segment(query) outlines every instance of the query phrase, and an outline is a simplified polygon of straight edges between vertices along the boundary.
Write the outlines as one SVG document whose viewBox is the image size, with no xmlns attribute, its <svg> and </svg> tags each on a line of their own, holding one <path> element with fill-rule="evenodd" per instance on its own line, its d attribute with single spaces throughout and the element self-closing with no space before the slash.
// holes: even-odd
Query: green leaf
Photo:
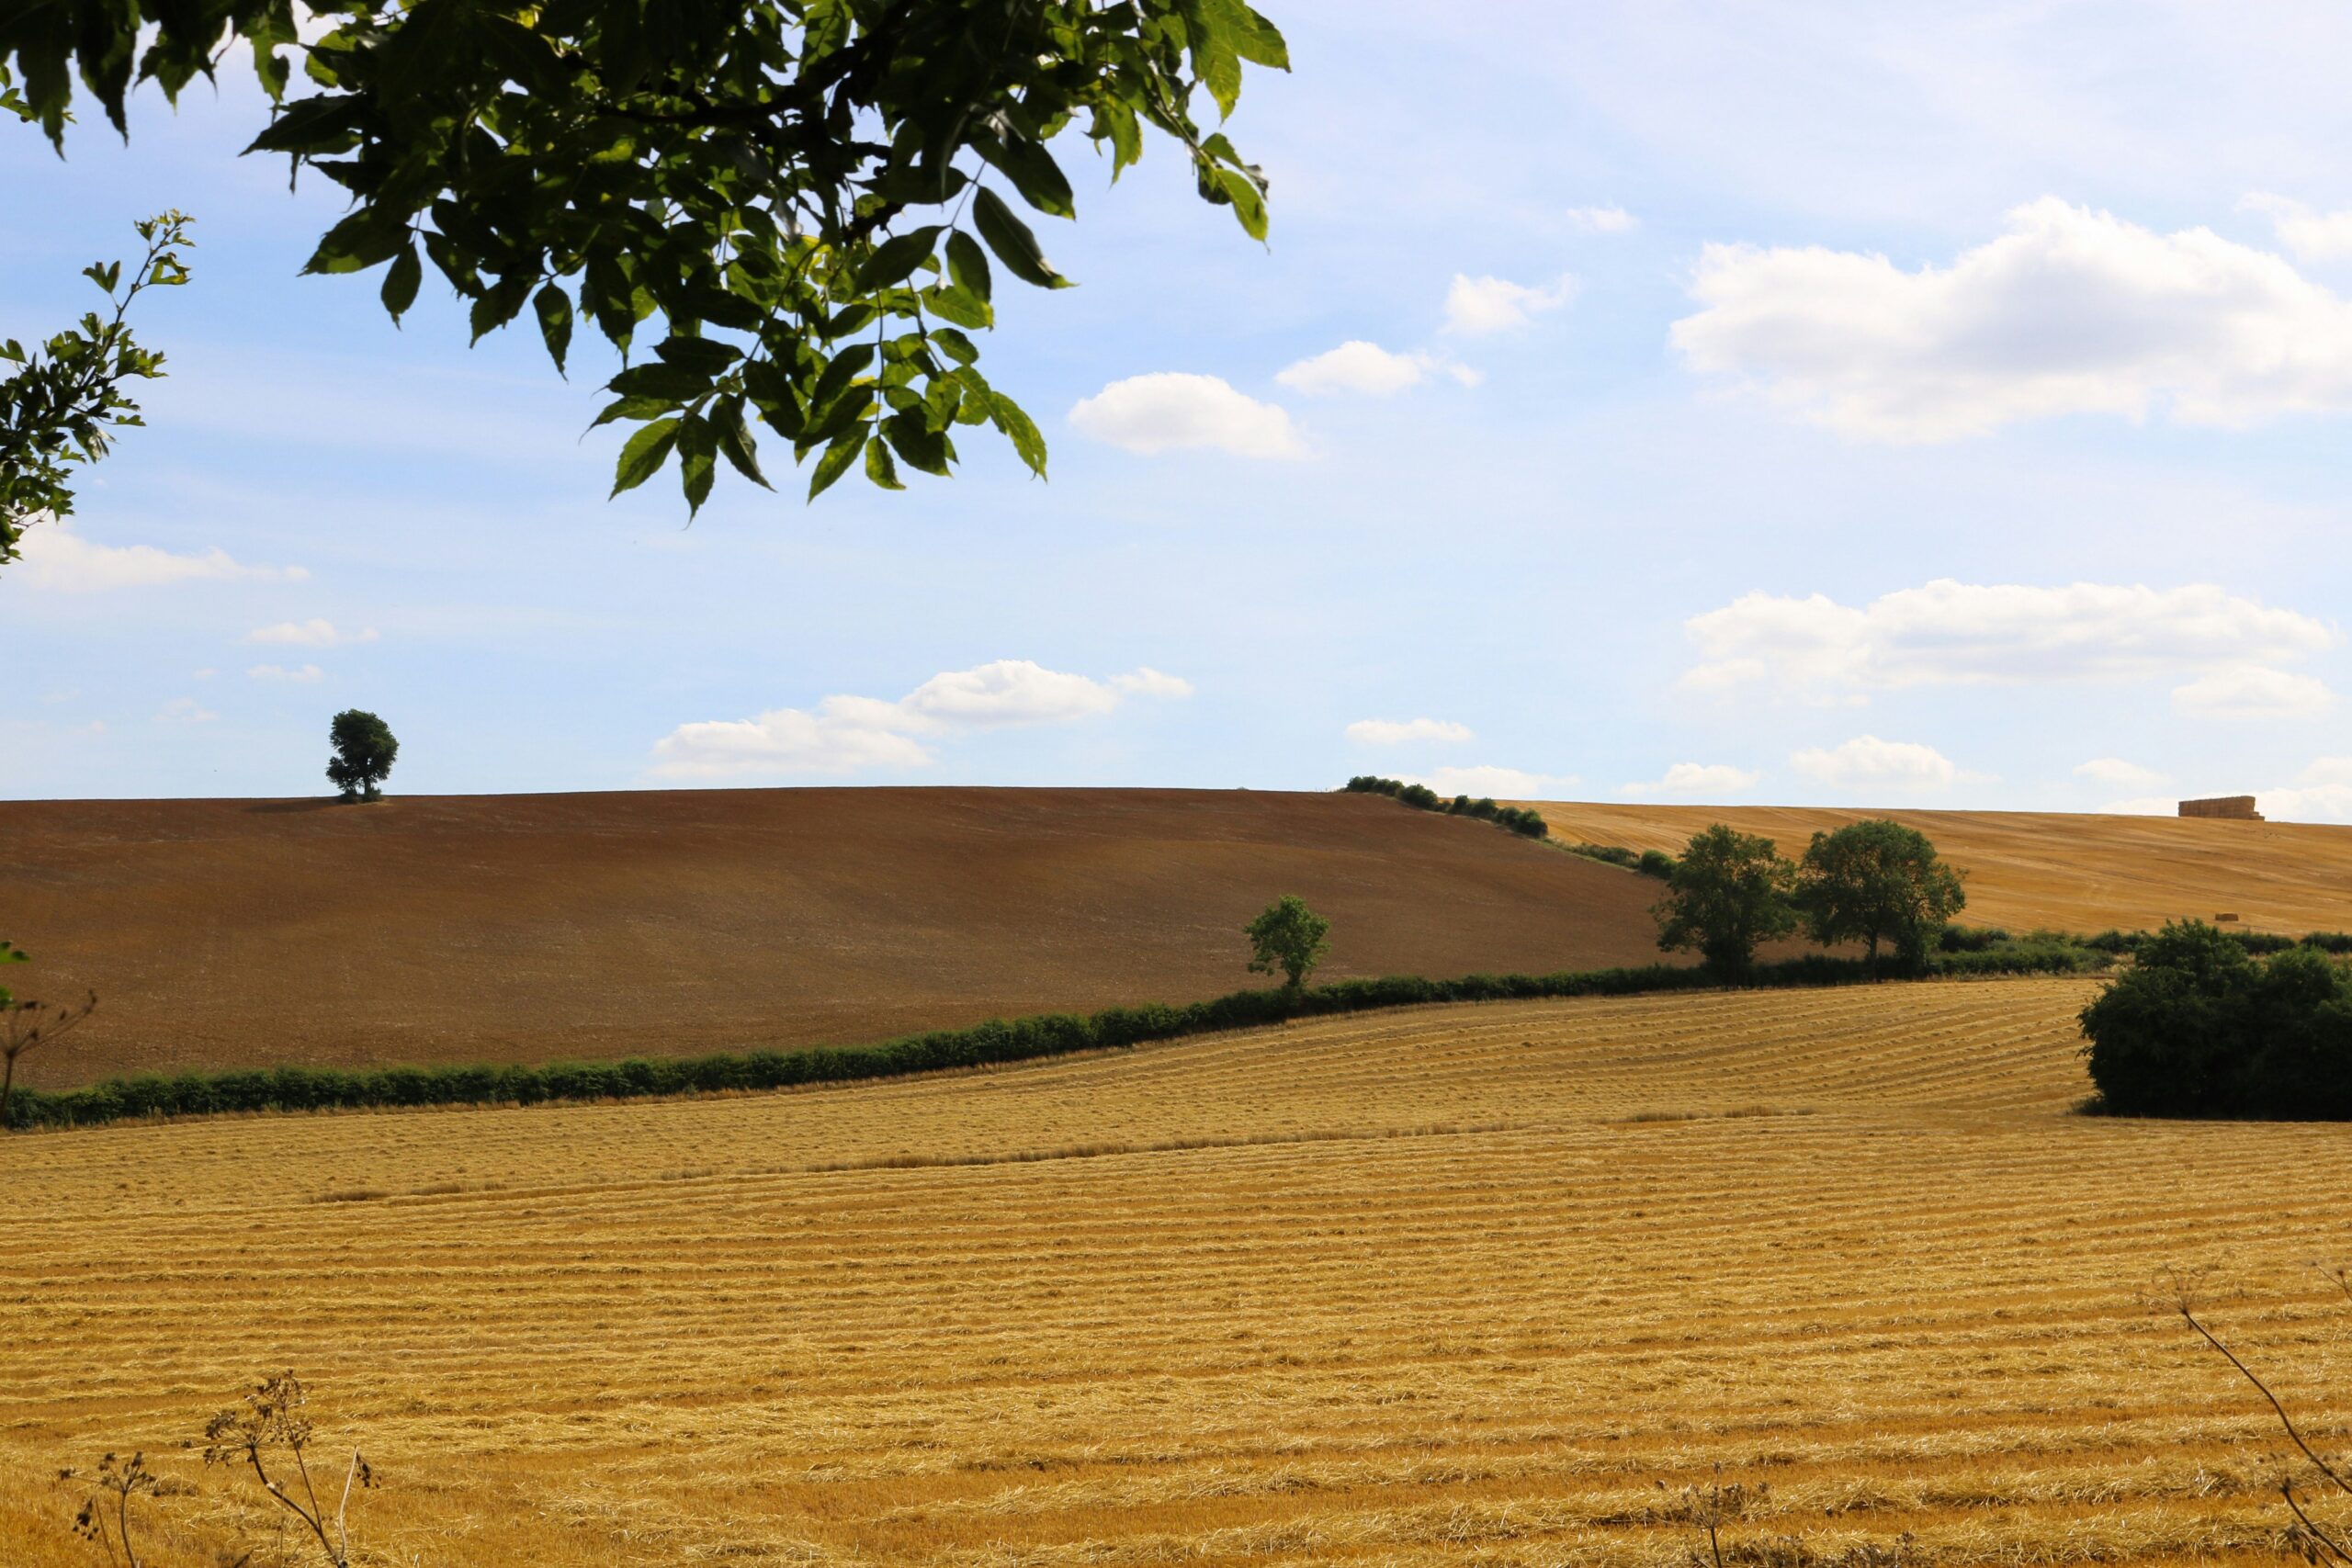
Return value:
<svg viewBox="0 0 2352 1568">
<path fill-rule="evenodd" d="M 626 445 L 616 465 L 616 482 L 607 499 L 641 485 L 659 471 L 676 444 L 681 420 L 670 417 L 649 423 L 633 435 Z"/>
<path fill-rule="evenodd" d="M 919 470 L 944 477 L 949 476 L 952 449 L 944 434 L 930 429 L 922 408 L 919 403 L 883 421 L 882 431 L 900 457 Z"/>
<path fill-rule="evenodd" d="M 421 283 L 422 265 L 417 246 L 413 243 L 394 258 L 379 290 L 379 299 L 396 324 L 413 303 Z"/>
<path fill-rule="evenodd" d="M 984 331 L 993 325 L 993 308 L 964 288 L 951 285 L 941 285 L 922 290 L 920 296 L 925 306 L 941 318 L 960 326 Z"/>
<path fill-rule="evenodd" d="M 352 213 L 327 231 L 302 270 L 313 274 L 341 274 L 364 270 L 392 258 L 409 240 L 409 229 L 404 221 L 372 206 Z"/>
<path fill-rule="evenodd" d="M 869 293 L 900 284 L 932 255 L 943 226 L 933 225 L 895 236 L 876 248 L 858 273 L 854 287 L 861 292 Z"/>
<path fill-rule="evenodd" d="M 807 498 L 811 502 L 833 484 L 858 457 L 866 440 L 866 431 L 861 426 L 843 433 L 833 439 L 815 467 Z"/>
<path fill-rule="evenodd" d="M 907 488 L 899 479 L 890 453 L 882 437 L 876 435 L 868 438 L 864 448 L 865 469 L 869 479 L 878 487 L 888 491 L 902 491 Z"/>
<path fill-rule="evenodd" d="M 571 301 L 561 287 L 550 281 L 534 296 L 533 304 L 546 346 L 560 374 L 563 371 L 573 323 Z M 404 259 L 413 261 L 413 253 L 410 253 Z"/>
<path fill-rule="evenodd" d="M 699 337 L 673 334 L 655 346 L 655 354 L 666 364 L 712 377 L 722 372 L 741 356 L 741 350 L 731 343 Z"/>
<path fill-rule="evenodd" d="M 1031 231 L 989 188 L 983 186 L 975 194 L 974 213 L 976 226 L 992 252 L 1019 278 L 1036 287 L 1057 288 L 1074 286 L 1048 265 Z"/>
<path fill-rule="evenodd" d="M 1005 136 L 976 136 L 972 143 L 978 152 L 1004 174 L 1029 205 L 1054 217 L 1074 218 L 1074 197 L 1067 179 L 1047 150 L 1040 143 L 1007 128 Z"/>
<path fill-rule="evenodd" d="M 829 364 L 810 391 L 808 406 L 812 412 L 824 408 L 850 386 L 854 379 L 870 365 L 876 354 L 876 345 L 869 342 L 860 342 L 840 351 Z"/>
<path fill-rule="evenodd" d="M 931 339 L 961 366 L 969 366 L 978 359 L 978 349 L 963 333 L 951 328 L 941 328 L 932 331 Z"/>
<path fill-rule="evenodd" d="M 356 128 L 365 107 L 364 99 L 349 95 L 322 94 L 288 105 L 244 151 L 294 154 L 330 154 L 348 151 L 360 141 Z"/>
<path fill-rule="evenodd" d="M 1268 215 L 1261 191 L 1257 182 L 1248 174 L 1228 168 L 1217 170 L 1216 176 L 1219 185 L 1233 206 L 1238 219 L 1246 231 L 1253 238 L 1263 241 L 1268 231 Z"/>
<path fill-rule="evenodd" d="M 1039 430 L 1024 411 L 1010 398 L 1000 392 L 991 392 L 989 397 L 991 418 L 996 427 L 1012 441 L 1016 452 L 1036 477 L 1046 478 L 1046 446 Z"/>
<path fill-rule="evenodd" d="M 666 364 L 635 366 L 618 374 L 607 383 L 606 389 L 621 396 L 662 398 L 674 402 L 685 402 L 707 394 L 711 387 L 711 378 L 701 372 Z"/>
<path fill-rule="evenodd" d="M 681 486 L 689 506 L 690 519 L 698 513 L 710 492 L 716 476 L 716 434 L 707 420 L 690 415 L 678 426 L 677 447 L 681 461 Z"/>
<path fill-rule="evenodd" d="M 992 281 L 986 254 L 977 241 L 960 229 L 950 235 L 946 244 L 946 255 L 950 278 L 955 285 L 984 303 L 991 299 Z"/>
<path fill-rule="evenodd" d="M 757 459 L 755 444 L 746 422 L 743 400 L 740 398 L 721 399 L 713 408 L 709 421 L 718 439 L 718 449 L 735 468 L 747 479 L 765 489 L 773 488 L 763 475 Z"/>
</svg>

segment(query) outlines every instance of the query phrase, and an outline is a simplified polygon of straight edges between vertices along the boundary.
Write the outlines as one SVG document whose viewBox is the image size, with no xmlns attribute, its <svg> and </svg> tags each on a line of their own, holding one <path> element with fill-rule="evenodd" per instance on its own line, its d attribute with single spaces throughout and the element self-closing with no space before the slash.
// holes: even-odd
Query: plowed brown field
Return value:
<svg viewBox="0 0 2352 1568">
<path fill-rule="evenodd" d="M 1008 1014 L 1214 996 L 1250 985 L 1241 925 L 1279 894 L 1298 893 L 1335 923 L 1328 976 L 1579 968 L 1655 962 L 1652 883 L 1530 844 L 1498 829 L 1361 796 L 1232 791 L 921 789 L 655 792 L 481 797 L 394 797 L 362 808 L 307 801 L 0 802 L 0 933 L 36 955 L 14 978 L 39 996 L 97 987 L 103 1005 L 72 1050 L 27 1058 L 28 1082 L 51 1087 L 133 1069 L 597 1057 L 861 1041 Z"/>
<path fill-rule="evenodd" d="M 1792 858 L 1801 855 L 1812 834 L 1867 817 L 1890 817 L 1927 833 L 1946 859 L 1969 871 L 1967 919 L 1972 923 L 2076 931 L 2154 929 L 2170 919 L 2235 914 L 2245 929 L 2288 933 L 2352 929 L 2352 827 L 2075 814 L 1915 810 L 1867 811 L 1806 807 L 1700 807 L 1535 802 L 1557 838 L 1679 852 L 1692 834 L 1717 821 L 1771 838 Z"/>
<path fill-rule="evenodd" d="M 371 1564 L 447 1568 L 609 1568 L 700 1563 L 1075 1568 L 1246 1563 L 1679 1564 L 1690 1543 L 1653 1482 L 1769 1481 L 1770 1495 L 1730 1539 L 1739 1562 L 1954 1564 L 2274 1561 L 2281 1519 L 2266 1489 L 2269 1429 L 2246 1390 L 2148 1300 L 2167 1265 L 2228 1264 L 2219 1321 L 2331 1442 L 2345 1431 L 2346 1320 L 2302 1263 L 2343 1253 L 2352 1179 L 2344 1128 L 2084 1121 L 2074 1021 L 2089 982 L 2030 980 L 1494 1005 L 1361 1017 L 973 1075 L 759 1098 L 131 1126 L 0 1140 L 8 1242 L 0 1264 L 0 1563 L 89 1563 L 66 1527 L 85 1484 L 56 1472 L 141 1445 L 179 1493 L 154 1503 L 151 1563 L 208 1563 L 261 1509 L 177 1445 L 251 1376 L 290 1366 L 309 1377 L 324 1434 L 363 1441 L 385 1484 L 353 1506 Z"/>
</svg>

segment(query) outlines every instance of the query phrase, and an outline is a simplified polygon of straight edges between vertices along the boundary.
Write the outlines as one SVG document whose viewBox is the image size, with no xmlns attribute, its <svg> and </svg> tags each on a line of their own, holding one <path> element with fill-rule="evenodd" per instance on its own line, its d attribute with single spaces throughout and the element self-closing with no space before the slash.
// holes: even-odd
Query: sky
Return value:
<svg viewBox="0 0 2352 1568">
<path fill-rule="evenodd" d="M 867 783 L 1328 788 L 1365 772 L 1502 797 L 2168 812 L 2181 796 L 2255 792 L 2273 818 L 2352 823 L 2347 447 L 2352 412 L 2352 13 L 2321 3 L 1755 4 L 1259 0 L 1290 39 L 1293 73 L 1252 72 L 1228 133 L 1272 180 L 1266 245 L 1202 202 L 1167 141 L 1117 184 L 1081 138 L 1056 147 L 1080 192 L 1078 220 L 1035 220 L 1049 256 L 1081 287 L 1047 294 L 1004 283 L 982 366 L 1035 414 L 1052 446 L 1048 482 L 976 431 L 958 475 L 889 495 L 847 479 L 812 504 L 723 476 L 692 525 L 669 478 L 608 502 L 615 432 L 585 434 L 607 366 L 578 349 L 563 380 L 526 326 L 467 348 L 462 311 L 433 283 L 398 330 L 375 303 L 377 278 L 297 276 L 338 207 L 331 186 L 237 152 L 266 118 L 249 76 L 136 103 L 127 148 L 89 114 L 60 162 L 32 128 L 0 129 L 0 336 L 41 337 L 97 300 L 80 267 L 130 250 L 134 219 L 174 206 L 197 216 L 193 282 L 141 299 L 137 331 L 170 365 L 66 525 L 39 525 L 0 588 L 0 797 L 322 795 L 327 719 L 346 705 L 381 713 L 401 739 L 395 794 Z"/>
</svg>

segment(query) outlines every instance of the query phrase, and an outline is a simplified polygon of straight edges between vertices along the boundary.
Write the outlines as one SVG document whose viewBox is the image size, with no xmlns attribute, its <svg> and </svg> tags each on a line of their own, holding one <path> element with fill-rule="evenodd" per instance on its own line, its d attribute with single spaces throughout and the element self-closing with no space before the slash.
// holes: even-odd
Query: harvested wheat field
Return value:
<svg viewBox="0 0 2352 1568">
<path fill-rule="evenodd" d="M 1800 856 L 1812 835 L 1868 817 L 1888 817 L 1925 832 L 1948 862 L 1968 870 L 1966 920 L 2022 930 L 2043 926 L 2082 932 L 2156 928 L 2168 919 L 2234 915 L 2242 929 L 2299 935 L 2312 931 L 2352 929 L 2352 826 L 2077 814 L 1929 810 L 1852 810 L 1815 807 L 1705 807 L 1534 802 L 1557 838 L 1679 852 L 1691 835 L 1718 821 L 1773 839 L 1784 855 Z"/>
<path fill-rule="evenodd" d="M 931 788 L 682 791 L 390 799 L 362 807 L 321 801 L 0 802 L 0 899 L 7 936 L 39 961 L 18 979 L 45 997 L 96 987 L 103 1004 L 71 1052 L 26 1059 L 29 1082 L 53 1088 L 127 1071 L 618 1057 L 872 1040 L 995 1016 L 1216 996 L 1250 985 L 1241 925 L 1280 894 L 1298 893 L 1335 922 L 1328 976 L 1602 967 L 1655 962 L 1654 886 L 1473 823 L 1360 796 L 1238 791 Z"/>
<path fill-rule="evenodd" d="M 749 1099 L 140 1125 L 0 1141 L 12 1239 L 0 1268 L 0 1562 L 89 1562 L 67 1528 L 101 1452 L 143 1447 L 174 1492 L 152 1504 L 153 1562 L 215 1564 L 266 1513 L 180 1444 L 253 1376 L 293 1367 L 310 1382 L 323 1441 L 363 1443 L 382 1483 L 353 1505 L 368 1563 L 458 1568 L 726 1563 L 1061 1568 L 1179 1563 L 1667 1564 L 1686 1560 L 1663 1481 L 1770 1483 L 1731 1541 L 1740 1562 L 1939 1563 L 2274 1561 L 2283 1521 L 2266 1488 L 2272 1431 L 2245 1388 L 2154 1302 L 2167 1266 L 2223 1265 L 2215 1318 L 2331 1441 L 2352 1413 L 2351 1318 L 2304 1264 L 2343 1253 L 2352 1169 L 2342 1127 L 2088 1121 L 2073 1023 L 2089 982 L 2021 979 L 1399 1010 L 978 1074 Z"/>
</svg>

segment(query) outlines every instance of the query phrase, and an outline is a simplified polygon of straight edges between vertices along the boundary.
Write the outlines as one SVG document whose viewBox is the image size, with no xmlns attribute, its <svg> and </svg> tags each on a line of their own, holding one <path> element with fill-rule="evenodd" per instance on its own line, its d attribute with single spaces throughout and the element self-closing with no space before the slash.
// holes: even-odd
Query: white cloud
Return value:
<svg viewBox="0 0 2352 1568">
<path fill-rule="evenodd" d="M 1127 694 L 1175 699 L 1192 694 L 1191 682 L 1146 667 L 1104 682 L 1046 669 L 1031 660 L 1007 660 L 934 676 L 898 701 L 854 695 L 829 695 L 812 711 L 780 707 L 747 720 L 694 722 L 680 726 L 654 746 L 655 774 L 685 778 L 742 775 L 844 774 L 876 769 L 901 770 L 929 766 L 936 760 L 924 739 L 1014 726 L 1069 722 L 1109 712 Z"/>
<path fill-rule="evenodd" d="M 1503 799 L 1542 799 L 1578 782 L 1574 775 L 1549 775 L 1507 767 L 1489 765 L 1441 767 L 1425 774 L 1410 777 L 1406 781 L 1420 783 L 1445 797 L 1460 795 Z"/>
<path fill-rule="evenodd" d="M 2175 688 L 2171 694 L 2176 710 L 2192 717 L 2265 719 L 2311 716 L 2328 710 L 2335 697 L 2324 682 L 2312 677 L 2254 666 L 2222 670 Z"/>
<path fill-rule="evenodd" d="M 249 643 L 288 645 L 322 648 L 377 640 L 378 633 L 372 627 L 355 632 L 341 631 L 331 622 L 322 617 L 300 622 L 288 621 L 255 628 L 243 639 Z"/>
<path fill-rule="evenodd" d="M 21 581 L 33 588 L 69 592 L 90 592 L 208 580 L 299 580 L 308 576 L 304 569 L 246 566 L 219 548 L 195 553 L 174 552 L 150 546 L 106 546 L 82 536 L 65 519 L 38 522 L 24 531 L 19 561 L 6 569 L 5 581 Z"/>
<path fill-rule="evenodd" d="M 308 663 L 296 667 L 288 667 L 272 664 L 260 664 L 249 667 L 245 672 L 249 678 L 308 683 L 319 682 L 322 678 L 323 671 L 316 663 Z"/>
<path fill-rule="evenodd" d="M 155 722 L 194 724 L 212 721 L 218 718 L 218 713 L 205 708 L 193 697 L 182 696 L 167 702 L 154 716 Z"/>
<path fill-rule="evenodd" d="M 1572 208 L 1567 210 L 1566 217 L 1572 226 L 1584 232 L 1609 234 L 1627 232 L 1638 227 L 1639 220 L 1621 207 L 1613 205 Z"/>
<path fill-rule="evenodd" d="M 1857 701 L 1869 691 L 1937 684 L 2014 683 L 2204 674 L 2227 668 L 2291 661 L 2333 647 L 2340 638 L 2330 624 L 2202 584 L 2169 589 L 2079 582 L 2063 587 L 1969 584 L 1942 580 L 1883 596 L 1863 607 L 1847 606 L 1817 593 L 1802 599 L 1753 592 L 1684 623 L 1702 658 L 1679 682 L 1687 690 L 1724 694 L 1764 683 L 1814 702 Z"/>
<path fill-rule="evenodd" d="M 2259 808 L 2272 820 L 2314 822 L 2352 823 L 2352 756 L 2319 759 L 2303 770 L 2293 785 L 2258 793 Z"/>
<path fill-rule="evenodd" d="M 2325 262 L 2352 256 L 2352 211 L 2317 213 L 2301 201 L 2268 193 L 2254 193 L 2240 202 L 2243 209 L 2260 211 L 2269 216 L 2279 240 L 2300 259 L 2310 262 Z"/>
<path fill-rule="evenodd" d="M 1918 791 L 1942 787 L 1975 775 L 1965 773 L 1952 761 L 1930 747 L 1917 743 L 1887 741 L 1866 734 L 1830 749 L 1808 749 L 1792 753 L 1791 762 L 1798 771 L 1821 783 L 1848 791 L 1886 790 Z"/>
<path fill-rule="evenodd" d="M 1702 310 L 1674 323 L 1669 339 L 1693 370 L 1732 378 L 1795 414 L 1854 438 L 1897 442 L 1939 441 L 1980 434 L 2018 420 L 2086 412 L 2142 418 L 2159 406 L 2182 422 L 2233 427 L 2288 412 L 2352 409 L 2352 304 L 2303 276 L 2283 257 L 2224 240 L 2202 227 L 2166 235 L 2048 197 L 2011 211 L 2003 236 L 1961 254 L 1949 266 L 1904 271 L 1883 255 L 1811 248 L 1707 245 L 1690 286 Z"/>
<path fill-rule="evenodd" d="M 1150 455 L 1179 449 L 1209 448 L 1254 458 L 1288 458 L 1305 456 L 1305 447 L 1285 409 L 1248 397 L 1218 377 L 1160 371 L 1116 381 L 1071 408 L 1069 422 L 1084 435 L 1136 454 Z"/>
<path fill-rule="evenodd" d="M 1277 383 L 1313 397 L 1345 392 L 1372 396 L 1389 396 L 1442 374 L 1465 386 L 1475 386 L 1483 378 L 1477 370 L 1430 355 L 1392 353 L 1369 341 L 1352 340 L 1331 350 L 1291 365 L 1275 376 Z"/>
<path fill-rule="evenodd" d="M 1702 764 L 1691 762 L 1678 762 L 1670 765 L 1659 781 L 1625 784 L 1623 792 L 1631 797 L 1724 798 L 1748 791 L 1758 780 L 1758 773 L 1726 764 Z"/>
<path fill-rule="evenodd" d="M 1344 730 L 1349 740 L 1374 745 L 1392 745 L 1420 741 L 1459 743 L 1476 739 L 1470 728 L 1457 722 L 1418 717 L 1404 721 L 1368 719 L 1350 723 Z"/>
<path fill-rule="evenodd" d="M 1144 666 L 1131 672 L 1113 677 L 1110 683 L 1120 691 L 1135 694 L 1168 699 L 1190 698 L 1196 690 L 1189 681 Z"/>
<path fill-rule="evenodd" d="M 1549 287 L 1530 287 L 1488 276 L 1474 278 L 1458 273 L 1453 278 L 1445 301 L 1446 329 L 1465 335 L 1487 334 L 1527 325 L 1533 315 L 1554 310 L 1566 303 L 1577 288 L 1574 277 L 1565 275 Z"/>
<path fill-rule="evenodd" d="M 2153 787 L 2165 782 L 2167 775 L 2122 759 L 2109 757 L 2086 761 L 2074 768 L 2073 773 L 2077 776 L 2105 784 L 2121 787 Z"/>
</svg>

